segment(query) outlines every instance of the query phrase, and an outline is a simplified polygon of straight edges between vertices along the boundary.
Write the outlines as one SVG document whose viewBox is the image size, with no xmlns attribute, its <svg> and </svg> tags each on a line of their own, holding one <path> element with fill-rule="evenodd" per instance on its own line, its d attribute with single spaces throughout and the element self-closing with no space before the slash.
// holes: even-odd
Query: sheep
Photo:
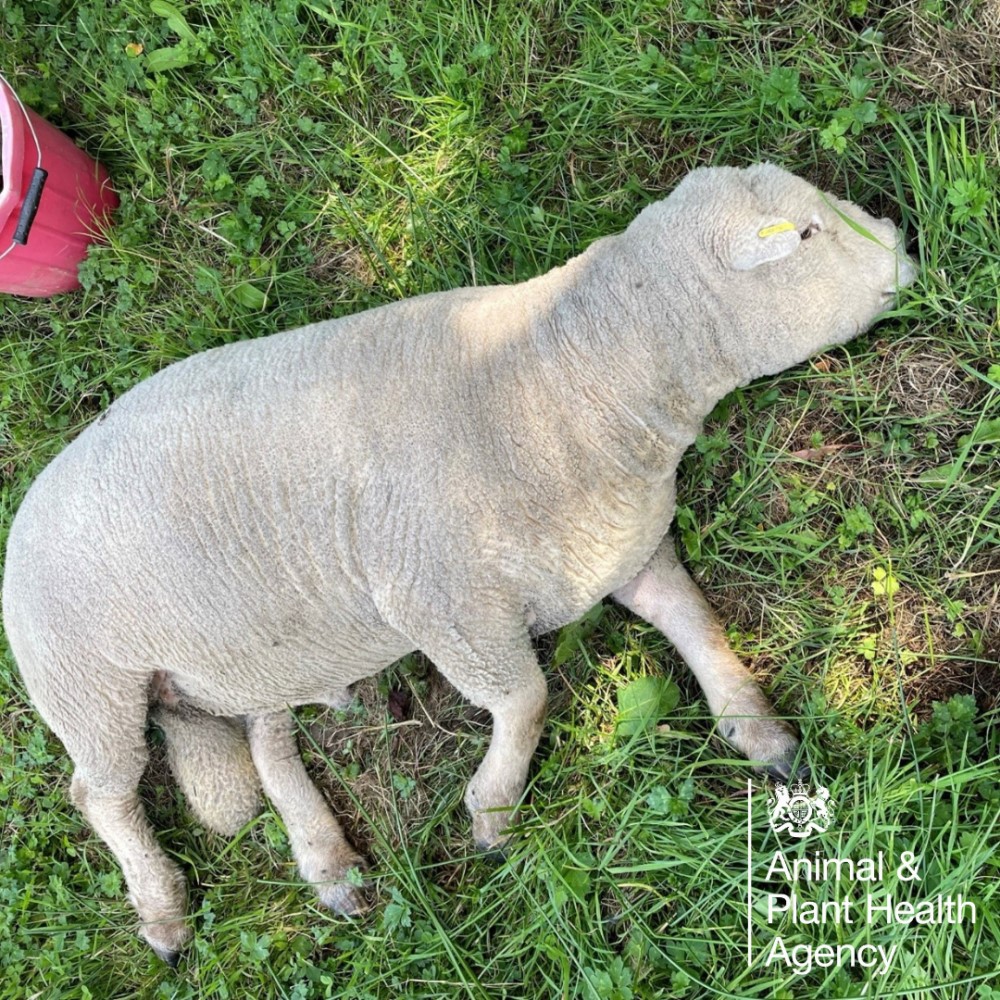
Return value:
<svg viewBox="0 0 1000 1000">
<path fill-rule="evenodd" d="M 166 734 L 174 773 L 196 814 L 208 827 L 231 834 L 255 815 L 263 789 L 285 822 L 300 874 L 333 912 L 352 915 L 365 907 L 357 856 L 298 756 L 290 706 L 346 703 L 351 685 L 417 649 L 467 698 L 493 715 L 490 744 L 465 793 L 475 843 L 484 850 L 504 844 L 543 725 L 547 687 L 530 639 L 572 621 L 608 595 L 663 631 L 695 674 L 724 739 L 763 769 L 783 779 L 796 769 L 800 743 L 728 646 L 714 613 L 677 558 L 671 533 L 677 465 L 716 402 L 739 385 L 797 364 L 829 345 L 845 343 L 870 326 L 915 274 L 894 227 L 768 163 L 696 169 L 619 234 L 598 240 L 571 261 L 525 283 L 431 293 L 328 322 L 201 352 L 169 366 L 124 394 L 44 468 L 18 510 L 10 535 L 3 589 L 6 632 L 28 694 L 73 760 L 72 799 L 121 864 L 145 940 L 172 965 L 190 937 L 184 876 L 158 845 L 136 793 L 147 759 L 145 732 L 149 710 Z"/>
</svg>

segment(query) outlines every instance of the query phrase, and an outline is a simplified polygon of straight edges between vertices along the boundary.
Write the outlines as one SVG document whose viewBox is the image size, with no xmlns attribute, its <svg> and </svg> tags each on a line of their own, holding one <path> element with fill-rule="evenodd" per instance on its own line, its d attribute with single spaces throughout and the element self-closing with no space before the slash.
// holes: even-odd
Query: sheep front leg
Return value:
<svg viewBox="0 0 1000 1000">
<path fill-rule="evenodd" d="M 479 850 L 492 850 L 502 846 L 507 839 L 505 832 L 513 821 L 517 805 L 524 791 L 530 762 L 539 741 L 546 712 L 547 690 L 544 678 L 536 662 L 532 675 L 521 678 L 521 686 L 496 698 L 477 696 L 474 700 L 490 711 L 493 719 L 493 731 L 486 755 L 466 788 L 465 803 L 473 821 L 472 829 L 474 842 Z"/>
<path fill-rule="evenodd" d="M 487 753 L 467 786 L 465 804 L 471 816 L 474 843 L 479 850 L 496 850 L 508 839 L 507 829 L 513 822 L 517 806 L 524 792 L 530 763 L 541 734 L 547 706 L 547 685 L 523 625 L 511 623 L 509 630 L 499 623 L 493 636 L 478 632 L 474 639 L 455 628 L 445 627 L 420 645 L 446 679 L 468 700 L 492 713 L 493 729 Z"/>
<path fill-rule="evenodd" d="M 748 671 L 731 650 L 719 622 L 700 590 L 677 559 L 673 538 L 668 534 L 647 566 L 631 581 L 613 593 L 614 598 L 661 630 L 673 644 L 695 675 L 706 696 L 710 709 L 719 721 L 719 731 L 729 743 L 773 777 L 784 780 L 792 776 L 799 750 L 799 741 L 790 725 L 776 716 L 773 708 Z"/>
<path fill-rule="evenodd" d="M 361 912 L 367 907 L 361 889 L 347 878 L 350 870 L 363 868 L 363 861 L 351 848 L 323 796 L 308 776 L 300 755 L 290 712 L 279 712 L 248 718 L 248 736 L 252 758 L 260 777 L 263 790 L 283 818 L 300 875 L 312 885 L 322 903 L 334 912 L 347 916 Z"/>
</svg>

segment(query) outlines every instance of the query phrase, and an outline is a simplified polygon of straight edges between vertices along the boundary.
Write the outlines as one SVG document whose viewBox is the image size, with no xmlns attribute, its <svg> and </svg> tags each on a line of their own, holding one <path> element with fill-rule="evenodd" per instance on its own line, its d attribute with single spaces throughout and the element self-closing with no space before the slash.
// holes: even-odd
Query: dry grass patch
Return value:
<svg viewBox="0 0 1000 1000">
<path fill-rule="evenodd" d="M 909 88 L 916 95 L 936 97 L 955 107 L 966 109 L 971 107 L 983 114 L 993 113 L 1000 79 L 1000 1 L 990 0 L 957 6 L 953 20 L 930 19 L 923 10 L 926 5 L 911 1 L 899 9 L 899 16 L 888 21 L 887 55 L 896 68 L 904 74 Z"/>
</svg>

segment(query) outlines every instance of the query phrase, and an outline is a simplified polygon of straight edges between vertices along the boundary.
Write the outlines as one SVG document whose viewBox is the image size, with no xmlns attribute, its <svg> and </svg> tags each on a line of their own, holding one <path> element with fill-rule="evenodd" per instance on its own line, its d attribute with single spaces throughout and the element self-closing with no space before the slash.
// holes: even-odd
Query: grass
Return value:
<svg viewBox="0 0 1000 1000">
<path fill-rule="evenodd" d="M 215 0 L 185 7 L 134 0 L 35 1 L 0 7 L 1 62 L 23 99 L 108 165 L 122 200 L 109 246 L 94 250 L 82 270 L 84 291 L 49 301 L 4 300 L 0 323 L 0 539 L 33 476 L 90 419 L 139 379 L 192 352 L 434 289 L 519 280 L 548 269 L 625 223 L 696 164 L 772 160 L 903 224 L 922 273 L 894 313 L 866 337 L 724 399 L 680 469 L 678 529 L 683 556 L 729 627 L 731 641 L 805 733 L 814 771 L 838 805 L 834 826 L 804 846 L 845 857 L 916 852 L 923 882 L 810 886 L 813 899 L 875 891 L 913 900 L 960 892 L 977 903 L 977 922 L 937 927 L 767 925 L 765 871 L 776 846 L 759 783 L 752 798 L 756 963 L 746 966 L 747 765 L 721 749 L 696 687 L 663 637 L 610 605 L 543 644 L 553 702 L 516 840 L 501 865 L 472 854 L 461 790 L 485 748 L 489 727 L 417 657 L 362 686 L 357 710 L 300 713 L 306 759 L 372 865 L 375 910 L 355 923 L 330 917 L 296 881 L 281 821 L 267 811 L 232 842 L 203 831 L 184 809 L 156 747 L 144 796 L 162 842 L 190 875 L 197 940 L 179 971 L 170 971 L 138 942 L 117 865 L 68 803 L 68 761 L 30 709 L 10 656 L 0 662 L 2 852 L 0 856 L 0 997 L 586 997 L 927 997 L 1000 998 L 1000 874 L 996 852 L 1000 772 L 1000 489 L 997 476 L 1000 409 L 997 68 L 1000 22 L 994 4 L 940 0 L 744 5 L 718 2 L 329 2 Z M 816 967 L 804 975 L 761 959 L 776 932 L 789 942 L 898 944 L 889 974 Z M 647 675 L 670 678 L 681 699 L 659 723 L 626 740 L 615 734 L 622 694 Z"/>
</svg>

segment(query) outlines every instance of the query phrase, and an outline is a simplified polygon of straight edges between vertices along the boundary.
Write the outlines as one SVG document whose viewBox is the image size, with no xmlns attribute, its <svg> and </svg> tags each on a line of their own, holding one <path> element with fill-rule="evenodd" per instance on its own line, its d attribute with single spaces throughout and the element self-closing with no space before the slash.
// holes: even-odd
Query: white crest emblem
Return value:
<svg viewBox="0 0 1000 1000">
<path fill-rule="evenodd" d="M 800 839 L 817 832 L 825 832 L 832 823 L 834 807 L 828 788 L 817 785 L 815 795 L 809 796 L 809 786 L 799 780 L 788 786 L 782 783 L 775 783 L 773 793 L 768 795 L 769 819 L 772 830 L 776 833 L 786 833 L 793 838 Z"/>
</svg>

